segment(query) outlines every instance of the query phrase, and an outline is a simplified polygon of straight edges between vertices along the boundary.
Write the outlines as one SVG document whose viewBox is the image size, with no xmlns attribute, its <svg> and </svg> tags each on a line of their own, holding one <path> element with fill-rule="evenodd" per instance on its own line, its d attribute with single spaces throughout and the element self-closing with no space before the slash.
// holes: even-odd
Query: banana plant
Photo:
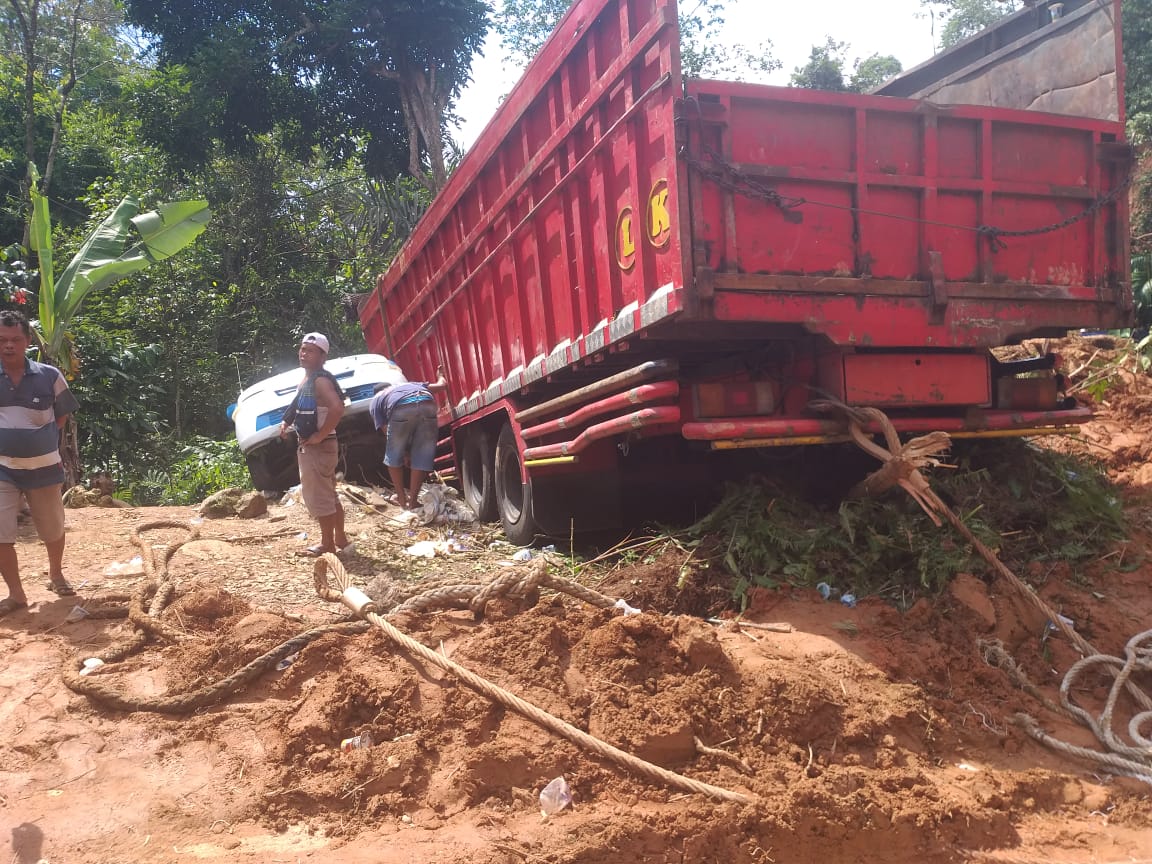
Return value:
<svg viewBox="0 0 1152 864">
<path fill-rule="evenodd" d="M 34 165 L 29 163 L 32 210 L 30 244 L 39 261 L 40 283 L 36 337 L 46 362 L 57 364 L 66 374 L 73 375 L 76 371 L 69 326 L 91 292 L 115 283 L 152 264 L 167 259 L 191 244 L 205 229 L 212 215 L 206 200 L 189 200 L 160 204 L 156 210 L 140 213 L 141 203 L 133 196 L 126 196 L 85 240 L 62 273 L 56 278 L 48 201 L 38 190 L 39 176 Z"/>
<path fill-rule="evenodd" d="M 205 200 L 191 200 L 161 204 L 155 210 L 140 214 L 140 201 L 127 195 L 84 241 L 60 276 L 56 278 L 50 216 L 47 199 L 38 191 L 39 176 L 34 164 L 29 163 L 31 209 L 30 244 L 39 261 L 40 283 L 38 302 L 38 319 L 32 328 L 43 361 L 57 366 L 70 379 L 80 372 L 69 327 L 91 292 L 115 283 L 152 264 L 167 259 L 191 244 L 206 228 L 211 212 Z M 77 483 L 81 474 L 75 417 L 69 417 L 62 434 L 61 452 L 68 486 Z"/>
</svg>

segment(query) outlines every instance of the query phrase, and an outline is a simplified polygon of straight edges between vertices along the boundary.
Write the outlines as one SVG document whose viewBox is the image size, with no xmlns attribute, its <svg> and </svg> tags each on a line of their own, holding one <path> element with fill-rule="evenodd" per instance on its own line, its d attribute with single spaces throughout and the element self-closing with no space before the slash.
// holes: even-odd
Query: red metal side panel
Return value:
<svg viewBox="0 0 1152 864">
<path fill-rule="evenodd" d="M 684 286 L 682 239 L 675 231 L 678 198 L 672 105 L 681 92 L 675 0 L 578 0 L 449 181 L 360 312 L 369 349 L 393 356 L 411 378 L 428 377 L 440 362 L 448 368 L 452 402 L 461 410 L 474 410 L 624 336 L 658 316 L 645 309 L 655 295 L 664 316 L 677 305 L 664 299 Z"/>
<path fill-rule="evenodd" d="M 694 241 L 716 290 L 715 317 L 737 310 L 744 319 L 798 323 L 839 343 L 956 346 L 998 344 L 1021 335 L 1019 321 L 1032 318 L 1038 327 L 1120 325 L 1125 309 L 1127 210 L 1121 187 L 1126 176 L 1121 123 L 973 106 L 939 107 L 917 101 L 713 82 L 690 82 L 684 116 L 688 119 Z M 890 297 L 826 328 L 810 310 L 844 294 Z M 922 311 L 905 318 L 896 343 L 869 335 L 888 328 L 887 305 Z M 1020 236 L 1010 234 L 1067 222 L 1059 229 Z M 1006 231 L 993 240 L 989 227 Z M 1086 321 L 1084 304 L 1094 304 Z"/>
</svg>

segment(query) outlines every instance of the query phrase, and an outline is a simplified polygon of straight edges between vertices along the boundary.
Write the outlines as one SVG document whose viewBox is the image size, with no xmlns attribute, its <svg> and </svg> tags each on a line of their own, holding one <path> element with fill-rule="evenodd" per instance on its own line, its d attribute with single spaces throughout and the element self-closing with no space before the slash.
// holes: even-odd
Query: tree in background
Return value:
<svg viewBox="0 0 1152 864">
<path fill-rule="evenodd" d="M 371 177 L 392 177 L 404 170 L 438 190 L 447 179 L 444 121 L 469 77 L 472 59 L 480 50 L 489 25 L 485 0 L 283 0 L 274 4 L 255 0 L 206 0 L 193 4 L 174 4 L 165 0 L 126 0 L 130 20 L 155 39 L 154 50 L 162 76 L 137 95 L 147 137 L 188 165 L 203 168 L 218 146 L 224 154 L 242 154 L 257 146 L 261 136 L 276 134 L 279 145 L 301 162 L 317 147 L 334 166 L 356 158 Z"/>
<path fill-rule="evenodd" d="M 1152 282 L 1148 277 L 1148 261 L 1152 256 L 1152 53 L 1147 49 L 1152 42 L 1152 0 L 1124 0 L 1122 21 L 1124 41 L 1126 115 L 1128 119 L 1128 134 L 1137 151 L 1136 179 L 1133 184 L 1132 205 L 1132 223 L 1133 247 L 1144 267 L 1140 274 L 1134 274 L 1134 287 L 1146 288 L 1150 290 L 1137 293 L 1138 304 L 1143 292 L 1145 301 L 1152 290 Z"/>
<path fill-rule="evenodd" d="M 852 76 L 845 78 L 847 44 L 828 37 L 823 46 L 813 46 L 807 63 L 793 71 L 790 81 L 791 86 L 830 91 L 868 93 L 902 71 L 902 64 L 895 56 L 874 54 L 867 58 L 854 60 Z"/>
<path fill-rule="evenodd" d="M 933 20 L 933 31 L 937 17 L 944 23 L 940 31 L 940 44 L 942 48 L 947 49 L 972 36 L 991 25 L 1001 18 L 1022 8 L 1024 4 L 1023 0 L 921 0 Z"/>
<path fill-rule="evenodd" d="M 771 40 L 765 40 L 754 48 L 743 45 L 726 45 L 720 38 L 727 0 L 699 0 L 695 4 L 681 3 L 678 11 L 681 39 L 681 65 L 684 76 L 690 78 L 714 77 L 741 80 L 748 75 L 764 75 L 780 68 L 781 63 L 773 57 Z M 503 0 L 496 14 L 495 27 L 501 38 L 501 44 L 514 64 L 523 68 L 536 56 L 548 37 L 575 0 Z"/>
<path fill-rule="evenodd" d="M 8 0 L 0 8 L 0 137 L 0 191 L 6 213 L 0 216 L 0 229 L 21 225 L 23 246 L 28 244 L 29 175 L 24 166 L 32 162 L 40 168 L 39 192 L 46 195 L 58 191 L 64 199 L 80 194 L 87 183 L 108 167 L 98 153 L 76 145 L 65 135 L 74 111 L 89 119 L 100 109 L 92 104 L 108 94 L 116 65 L 127 56 L 114 34 L 124 21 L 116 0 Z M 77 224 L 86 215 L 69 209 L 64 215 L 65 224 Z"/>
</svg>

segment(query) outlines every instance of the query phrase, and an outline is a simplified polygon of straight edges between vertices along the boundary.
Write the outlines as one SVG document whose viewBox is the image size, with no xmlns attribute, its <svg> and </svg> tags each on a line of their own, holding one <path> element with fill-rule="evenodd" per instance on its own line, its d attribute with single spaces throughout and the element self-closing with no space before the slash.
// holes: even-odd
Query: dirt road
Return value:
<svg viewBox="0 0 1152 864">
<path fill-rule="evenodd" d="M 755 593 L 747 620 L 791 623 L 792 633 L 709 625 L 699 618 L 663 615 L 680 579 L 679 561 L 657 561 L 614 572 L 600 587 L 619 596 L 642 577 L 649 606 L 633 617 L 548 594 L 531 609 L 496 603 L 481 622 L 465 611 L 403 616 L 395 624 L 431 648 L 604 741 L 684 775 L 746 795 L 751 803 L 720 802 L 657 785 L 592 756 L 392 648 L 382 635 L 327 635 L 221 704 L 182 717 L 106 709 L 62 685 L 61 664 L 99 652 L 125 632 L 123 621 L 64 621 L 76 600 L 55 598 L 43 586 L 45 561 L 29 530 L 18 546 L 33 608 L 0 619 L 0 860 L 16 862 L 443 862 L 478 864 L 653 862 L 954 862 L 958 861 L 1117 862 L 1152 858 L 1152 788 L 1038 746 L 1009 721 L 1027 711 L 1051 734 L 1074 745 L 1096 746 L 1087 730 L 1048 710 L 982 659 L 978 640 L 998 639 L 1049 699 L 1078 654 L 1059 634 L 1042 640 L 1046 621 L 1001 584 L 961 575 L 937 602 L 921 601 L 905 614 L 872 599 L 850 608 L 806 590 Z M 165 618 L 186 635 L 179 645 L 153 645 L 94 676 L 116 690 L 145 698 L 210 682 L 310 625 L 335 621 L 342 612 L 312 594 L 311 563 L 293 556 L 310 526 L 298 507 L 272 507 L 269 519 L 211 521 L 170 562 L 182 596 Z M 1050 570 L 1038 591 L 1102 652 L 1121 655 L 1127 639 L 1152 625 L 1149 565 L 1116 568 L 1114 557 L 1085 572 Z M 153 519 L 190 520 L 192 509 L 89 509 L 68 511 L 68 572 L 85 597 L 131 589 L 141 576 L 108 573 L 133 557 L 132 527 Z M 506 552 L 477 552 L 415 564 L 399 550 L 414 538 L 385 516 L 355 511 L 349 521 L 363 552 L 348 565 L 357 584 L 438 574 L 447 566 L 464 582 L 502 568 Z M 573 806 L 544 820 L 537 804 L 541 787 L 559 775 L 572 786 Z M 1134 494 L 1129 562 L 1143 559 L 1150 509 Z M 1095 678 L 1076 698 L 1098 709 L 1107 689 Z M 341 753 L 340 740 L 366 730 L 377 744 Z M 158 544 L 181 538 L 179 530 L 147 535 Z"/>
</svg>

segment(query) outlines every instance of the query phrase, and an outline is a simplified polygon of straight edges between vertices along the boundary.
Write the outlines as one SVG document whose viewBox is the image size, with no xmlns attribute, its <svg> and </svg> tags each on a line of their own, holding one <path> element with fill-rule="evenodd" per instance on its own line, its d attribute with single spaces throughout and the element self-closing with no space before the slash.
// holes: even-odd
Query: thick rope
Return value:
<svg viewBox="0 0 1152 864">
<path fill-rule="evenodd" d="M 902 445 L 894 426 L 884 413 L 875 408 L 852 408 L 837 402 L 823 401 L 812 404 L 816 410 L 835 410 L 846 416 L 851 437 L 860 447 L 885 464 L 854 489 L 855 493 L 876 495 L 898 484 L 907 491 L 939 527 L 942 515 L 1007 583 L 1044 614 L 1084 655 L 1067 673 L 1061 685 L 1061 712 L 1073 717 L 1091 729 L 1103 746 L 1114 752 L 1103 753 L 1067 744 L 1044 733 L 1034 719 L 1022 713 L 1014 721 L 1038 742 L 1071 755 L 1098 762 L 1125 774 L 1152 783 L 1152 743 L 1143 733 L 1143 728 L 1152 723 L 1152 699 L 1130 679 L 1133 672 L 1152 670 L 1152 648 L 1145 645 L 1152 637 L 1152 630 L 1138 635 L 1128 642 L 1125 660 L 1101 654 L 979 540 L 947 504 L 931 488 L 919 469 L 940 464 L 934 457 L 949 446 L 948 435 L 939 432 L 916 438 Z M 1072 685 L 1084 670 L 1101 665 L 1115 676 L 1104 710 L 1097 719 L 1076 704 L 1071 699 Z M 1122 690 L 1127 692 L 1143 710 L 1130 721 L 1128 732 L 1137 747 L 1118 739 L 1112 728 L 1112 715 Z M 1005 662 L 1006 652 L 982 648 L 982 653 L 1018 680 L 1025 678 L 1014 661 Z M 879 446 L 863 430 L 871 423 L 881 427 L 888 448 Z M 1054 708 L 1048 699 L 1042 702 Z"/>
<path fill-rule="evenodd" d="M 228 695 L 239 690 L 284 659 L 328 633 L 353 634 L 367 632 L 370 628 L 367 623 L 359 621 L 333 623 L 310 629 L 276 646 L 224 678 L 194 690 L 182 693 L 146 697 L 125 695 L 109 681 L 98 676 L 85 677 L 79 674 L 84 658 L 94 657 L 108 663 L 120 661 L 139 650 L 155 638 L 170 642 L 186 641 L 186 635 L 159 619 L 176 591 L 168 570 L 169 562 L 182 546 L 200 536 L 196 526 L 177 521 L 159 520 L 141 524 L 132 531 L 131 542 L 140 549 L 145 576 L 127 598 L 129 608 L 116 610 L 106 604 L 115 599 L 123 600 L 125 595 L 112 595 L 97 599 L 98 605 L 89 615 L 100 618 L 127 617 L 135 630 L 118 642 L 98 654 L 85 654 L 63 664 L 61 673 L 64 684 L 70 689 L 108 707 L 126 711 L 147 711 L 172 714 L 187 713 L 218 702 Z M 145 531 L 170 528 L 188 531 L 188 537 L 165 546 L 161 562 L 157 565 L 153 548 L 142 536 Z"/>
<path fill-rule="evenodd" d="M 749 804 L 752 800 L 749 796 L 698 781 L 659 767 L 602 741 L 495 685 L 401 632 L 378 614 L 378 607 L 366 594 L 352 586 L 343 565 L 335 555 L 326 552 L 315 561 L 313 576 L 317 592 L 323 600 L 342 603 L 370 622 L 396 644 L 430 664 L 455 676 L 467 686 L 497 703 L 516 712 L 545 729 L 607 760 L 656 782 L 689 792 L 706 795 L 718 800 Z M 527 584 L 545 584 L 546 563 L 542 560 L 534 563 L 525 579 Z M 328 581 L 329 570 L 339 590 L 332 588 Z M 525 583 L 509 579 L 503 584 L 518 586 Z M 493 596 L 493 592 L 487 592 L 484 603 Z"/>
<path fill-rule="evenodd" d="M 108 707 L 125 711 L 142 711 L 171 714 L 184 714 L 216 703 L 232 693 L 240 690 L 282 660 L 329 633 L 352 635 L 367 632 L 370 628 L 366 622 L 352 621 L 324 625 L 308 630 L 269 650 L 226 677 L 197 689 L 178 694 L 152 697 L 138 697 L 125 695 L 110 683 L 103 682 L 99 676 L 82 677 L 73 664 L 65 664 L 62 670 L 62 679 L 68 688 Z"/>
</svg>

